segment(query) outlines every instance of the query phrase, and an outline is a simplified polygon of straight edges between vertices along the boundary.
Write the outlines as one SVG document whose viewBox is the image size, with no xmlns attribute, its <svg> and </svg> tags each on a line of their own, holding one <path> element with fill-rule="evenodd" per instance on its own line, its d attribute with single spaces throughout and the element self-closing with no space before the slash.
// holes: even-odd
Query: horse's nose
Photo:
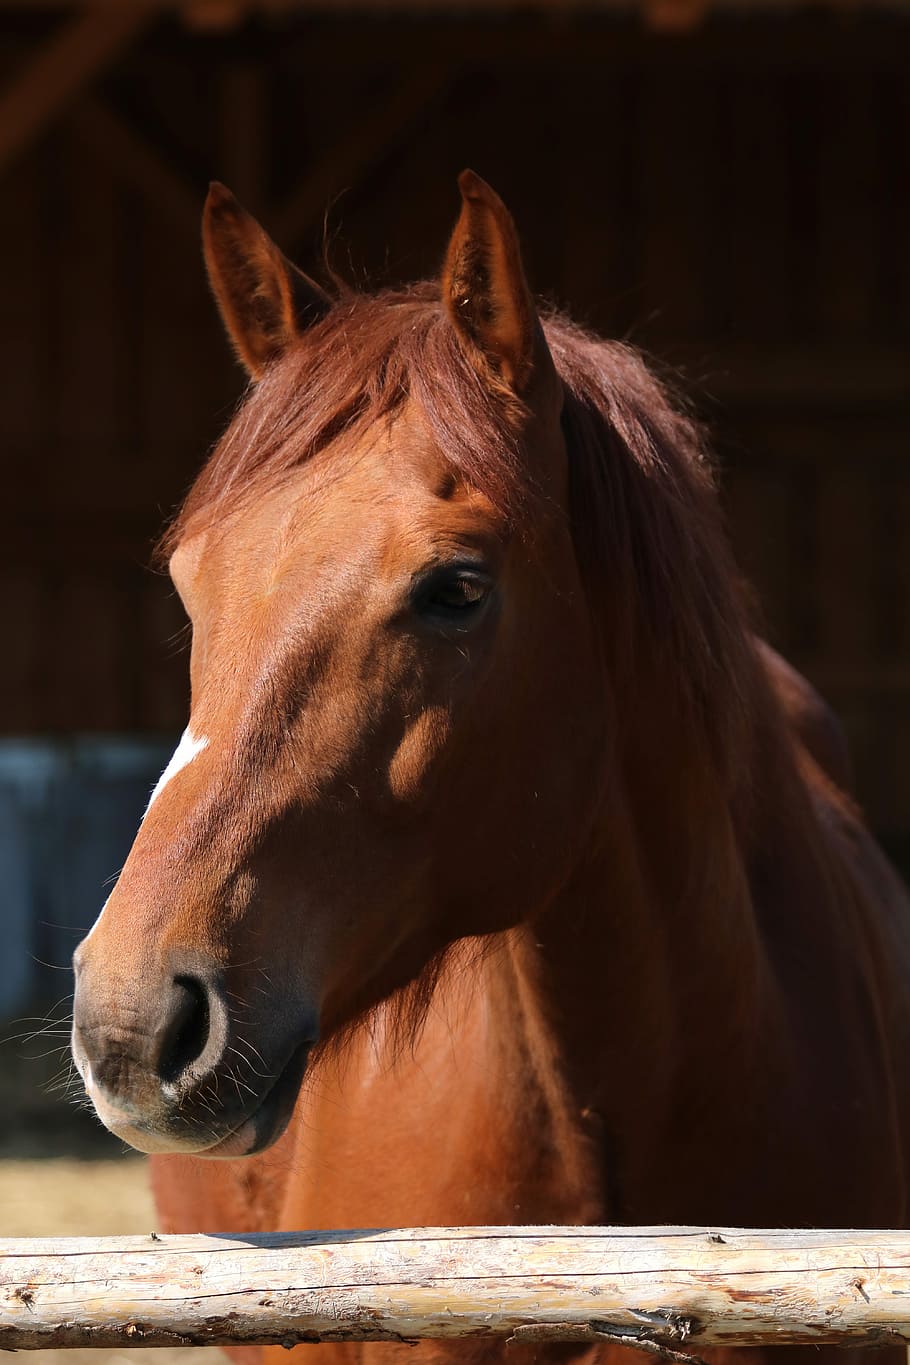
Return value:
<svg viewBox="0 0 910 1365">
<path fill-rule="evenodd" d="M 158 1102 L 175 1098 L 205 1078 L 219 1062 L 226 1044 L 227 1014 L 224 989 L 217 971 L 171 971 L 156 980 L 157 973 L 147 973 L 138 981 L 123 983 L 113 992 L 93 981 L 83 962 L 79 964 L 74 1012 L 74 1054 L 90 1089 L 99 1088 L 113 1101 L 133 1107 L 142 1105 L 154 1097 Z"/>
<path fill-rule="evenodd" d="M 164 1001 L 164 1005 L 150 1040 L 150 1067 L 165 1084 L 177 1084 L 204 1055 L 210 1038 L 212 1013 L 209 1003 L 209 986 L 203 981 L 189 976 L 181 976 L 174 979 Z"/>
</svg>

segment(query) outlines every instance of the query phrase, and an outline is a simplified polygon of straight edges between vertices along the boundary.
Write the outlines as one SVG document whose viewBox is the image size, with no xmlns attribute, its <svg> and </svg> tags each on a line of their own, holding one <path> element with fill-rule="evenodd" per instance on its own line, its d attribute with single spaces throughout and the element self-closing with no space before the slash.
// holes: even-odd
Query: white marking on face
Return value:
<svg viewBox="0 0 910 1365">
<path fill-rule="evenodd" d="M 143 819 L 152 805 L 163 789 L 178 773 L 190 763 L 207 747 L 209 742 L 207 736 L 194 737 L 188 726 L 182 736 L 177 748 L 152 791 Z"/>
<path fill-rule="evenodd" d="M 97 917 L 95 922 L 83 941 L 84 942 L 88 942 L 88 940 L 97 929 L 108 903 L 110 898 L 108 897 Z"/>
<path fill-rule="evenodd" d="M 144 820 L 152 804 L 164 787 L 180 770 L 188 765 L 201 752 L 207 747 L 209 742 L 207 736 L 194 737 L 189 727 L 186 728 L 175 751 L 153 789 L 142 818 Z M 109 897 L 83 942 L 87 942 L 98 927 L 108 904 Z"/>
</svg>

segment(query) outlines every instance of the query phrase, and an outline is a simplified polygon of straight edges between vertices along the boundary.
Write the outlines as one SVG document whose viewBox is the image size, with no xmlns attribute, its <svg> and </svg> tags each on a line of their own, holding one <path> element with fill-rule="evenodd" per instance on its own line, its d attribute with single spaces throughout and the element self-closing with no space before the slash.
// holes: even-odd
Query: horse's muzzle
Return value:
<svg viewBox="0 0 910 1365">
<path fill-rule="evenodd" d="M 90 951 L 84 943 L 75 954 L 76 984 L 72 1046 L 74 1060 L 102 1123 L 132 1146 L 143 1152 L 178 1152 L 234 1157 L 262 1150 L 279 1136 L 290 1118 L 306 1066 L 310 1041 L 285 1043 L 274 1060 L 232 1024 L 223 974 L 217 965 L 200 960 L 198 956 L 172 954 L 163 969 L 119 978 L 93 971 Z"/>
</svg>

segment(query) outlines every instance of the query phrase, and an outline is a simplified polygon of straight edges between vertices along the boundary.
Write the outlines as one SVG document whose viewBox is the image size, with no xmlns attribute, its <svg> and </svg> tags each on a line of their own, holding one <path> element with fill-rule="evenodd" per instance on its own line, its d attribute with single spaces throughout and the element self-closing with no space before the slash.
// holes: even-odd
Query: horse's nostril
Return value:
<svg viewBox="0 0 910 1365">
<path fill-rule="evenodd" d="M 158 1063 L 158 1073 L 163 1083 L 173 1083 L 184 1075 L 205 1050 L 210 1035 L 210 1012 L 207 989 L 203 983 L 193 977 L 181 976 L 174 979 L 169 1004 L 168 1017 L 161 1033 Z"/>
</svg>

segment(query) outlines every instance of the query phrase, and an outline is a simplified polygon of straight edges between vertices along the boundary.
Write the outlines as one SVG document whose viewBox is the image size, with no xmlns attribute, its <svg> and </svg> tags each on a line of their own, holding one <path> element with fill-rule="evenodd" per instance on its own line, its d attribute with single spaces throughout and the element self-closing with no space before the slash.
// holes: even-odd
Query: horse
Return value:
<svg viewBox="0 0 910 1365">
<path fill-rule="evenodd" d="M 910 904 L 857 810 L 838 726 L 811 686 L 760 640 L 723 518 L 701 428 L 628 345 L 598 339 L 532 301 L 513 218 L 488 184 L 468 170 L 459 179 L 461 207 L 438 280 L 374 293 L 323 289 L 291 264 L 224 186 L 211 187 L 202 222 L 207 272 L 229 336 L 250 378 L 249 391 L 166 535 L 163 554 L 192 624 L 190 725 L 155 790 L 118 883 L 75 957 L 74 1059 L 102 1123 L 151 1156 L 158 1209 L 167 1231 L 248 1231 L 468 1224 L 907 1225 L 910 1115 Z M 623 1347 L 502 1344 L 423 1342 L 407 1359 L 455 1365 L 499 1359 L 620 1362 Z M 330 1365 L 392 1365 L 404 1347 L 381 1342 L 314 1345 Z"/>
</svg>

